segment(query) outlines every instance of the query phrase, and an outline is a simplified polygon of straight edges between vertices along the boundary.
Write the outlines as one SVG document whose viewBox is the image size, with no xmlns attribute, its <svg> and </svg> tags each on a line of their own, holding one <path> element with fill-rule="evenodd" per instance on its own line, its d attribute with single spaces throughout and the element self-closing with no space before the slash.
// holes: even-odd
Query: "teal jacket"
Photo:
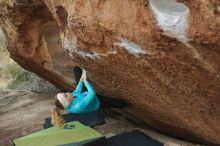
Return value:
<svg viewBox="0 0 220 146">
<path fill-rule="evenodd" d="M 95 92 L 91 84 L 87 81 L 84 82 L 81 80 L 80 80 L 75 90 L 72 94 L 74 98 L 74 99 L 67 108 L 67 111 L 73 113 L 82 113 L 95 111 L 99 109 L 100 108 L 100 104 Z M 81 93 L 83 85 L 83 83 L 86 87 L 88 91 L 86 91 Z"/>
</svg>

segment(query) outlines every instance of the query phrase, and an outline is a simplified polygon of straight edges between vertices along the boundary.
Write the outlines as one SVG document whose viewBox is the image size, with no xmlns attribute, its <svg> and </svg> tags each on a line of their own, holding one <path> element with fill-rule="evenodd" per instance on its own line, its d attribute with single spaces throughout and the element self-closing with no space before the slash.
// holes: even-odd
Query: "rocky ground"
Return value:
<svg viewBox="0 0 220 146">
<path fill-rule="evenodd" d="M 53 106 L 53 100 L 54 94 L 36 93 L 28 91 L 21 91 L 1 90 L 0 93 L 0 145 L 4 146 L 8 146 L 12 145 L 12 140 L 19 137 L 32 133 L 39 130 L 43 128 L 42 125 L 46 117 L 50 116 L 50 112 Z M 139 122 L 132 120 L 133 118 L 124 111 L 106 110 L 108 111 L 103 111 L 105 115 L 106 119 L 106 124 L 97 126 L 96 125 L 95 129 L 109 137 L 122 132 L 130 131 L 134 129 L 139 129 L 146 133 L 149 136 L 163 143 L 168 146 L 196 146 L 193 144 L 172 138 L 158 133 L 151 130 L 145 126 L 141 124 L 136 124 Z"/>
</svg>

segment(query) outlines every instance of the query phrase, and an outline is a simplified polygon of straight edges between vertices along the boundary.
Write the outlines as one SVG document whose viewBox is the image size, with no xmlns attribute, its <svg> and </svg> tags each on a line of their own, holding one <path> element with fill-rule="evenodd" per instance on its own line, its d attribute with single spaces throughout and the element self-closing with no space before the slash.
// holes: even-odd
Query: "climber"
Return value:
<svg viewBox="0 0 220 146">
<path fill-rule="evenodd" d="M 99 110 L 99 108 L 122 108 L 126 106 L 126 102 L 124 101 L 125 100 L 108 97 L 103 96 L 95 93 L 95 92 L 92 86 L 87 80 L 87 75 L 85 70 L 83 68 L 83 70 L 79 67 L 74 67 L 73 71 L 74 71 L 75 80 L 77 84 L 77 86 L 74 92 L 70 93 L 69 92 L 65 93 L 58 93 L 56 97 L 55 98 L 55 104 L 57 108 L 62 110 L 66 110 L 71 113 L 80 113 L 91 112 Z M 53 114 L 55 115 L 59 114 L 58 112 L 57 114 Z M 57 111 L 57 110 L 58 109 L 54 110 Z"/>
</svg>

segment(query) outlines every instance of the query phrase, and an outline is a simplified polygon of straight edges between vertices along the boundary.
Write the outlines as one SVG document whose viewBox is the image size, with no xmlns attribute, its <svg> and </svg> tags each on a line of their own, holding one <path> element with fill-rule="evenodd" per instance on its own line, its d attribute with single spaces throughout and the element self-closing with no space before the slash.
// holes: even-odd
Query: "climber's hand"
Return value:
<svg viewBox="0 0 220 146">
<path fill-rule="evenodd" d="M 87 74 L 85 69 L 83 69 L 82 72 L 82 77 L 84 81 L 87 81 Z"/>
<path fill-rule="evenodd" d="M 85 74 L 83 70 L 85 69 L 82 69 L 82 74 L 80 80 L 84 80 L 84 74 Z"/>
</svg>

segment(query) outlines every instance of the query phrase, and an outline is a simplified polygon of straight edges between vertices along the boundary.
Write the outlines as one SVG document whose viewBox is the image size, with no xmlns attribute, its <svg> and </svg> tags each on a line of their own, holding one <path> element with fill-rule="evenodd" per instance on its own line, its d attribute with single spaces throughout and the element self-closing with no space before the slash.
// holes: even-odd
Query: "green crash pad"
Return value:
<svg viewBox="0 0 220 146">
<path fill-rule="evenodd" d="M 93 139 L 95 140 L 99 138 L 103 138 L 104 136 L 93 129 L 84 125 L 77 121 L 73 122 L 70 122 L 65 124 L 63 128 L 59 128 L 53 127 L 46 129 L 40 131 L 20 138 L 14 140 L 14 144 L 17 146 L 51 146 L 62 145 L 71 143 L 74 145 L 75 142 L 77 146 L 80 144 L 78 143 L 84 143 L 84 141 L 92 141 Z"/>
</svg>

